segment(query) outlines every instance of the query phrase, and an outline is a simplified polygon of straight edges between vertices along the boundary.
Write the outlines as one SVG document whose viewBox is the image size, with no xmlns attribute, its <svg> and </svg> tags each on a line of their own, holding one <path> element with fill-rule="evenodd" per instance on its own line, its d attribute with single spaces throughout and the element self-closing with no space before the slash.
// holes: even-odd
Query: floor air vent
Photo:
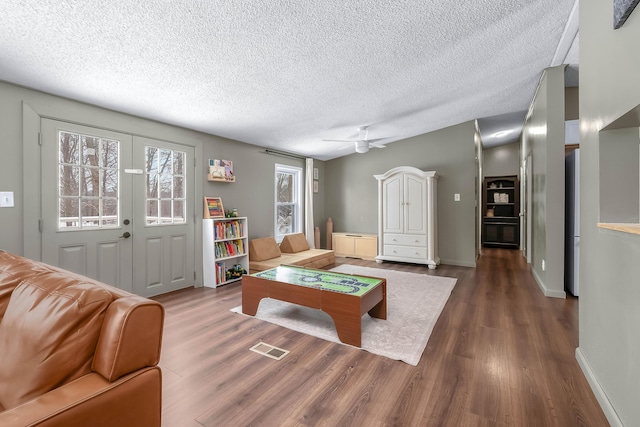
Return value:
<svg viewBox="0 0 640 427">
<path fill-rule="evenodd" d="M 281 349 L 277 347 L 261 342 L 250 348 L 250 350 L 276 360 L 280 360 L 289 353 L 289 351 Z"/>
</svg>

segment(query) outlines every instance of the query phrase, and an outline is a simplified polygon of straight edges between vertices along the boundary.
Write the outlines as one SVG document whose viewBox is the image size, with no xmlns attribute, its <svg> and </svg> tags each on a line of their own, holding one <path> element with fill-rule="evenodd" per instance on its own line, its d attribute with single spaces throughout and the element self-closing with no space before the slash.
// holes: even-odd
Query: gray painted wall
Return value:
<svg viewBox="0 0 640 427">
<path fill-rule="evenodd" d="M 202 219 L 203 207 L 202 196 L 221 196 L 226 210 L 236 207 L 241 215 L 249 217 L 249 233 L 251 238 L 273 235 L 273 200 L 275 163 L 304 167 L 303 160 L 264 154 L 259 147 L 174 126 L 127 115 L 20 87 L 0 82 L 0 144 L 2 148 L 0 159 L 0 191 L 14 191 L 15 208 L 0 208 L 0 248 L 18 254 L 24 254 L 23 234 L 29 235 L 34 226 L 26 225 L 27 231 L 23 232 L 26 214 L 23 204 L 25 200 L 23 185 L 23 171 L 33 168 L 33 173 L 29 172 L 26 177 L 37 176 L 39 167 L 36 159 L 24 161 L 27 169 L 23 169 L 23 101 L 42 116 L 158 139 L 187 143 L 197 147 L 196 154 L 200 172 L 196 186 L 196 205 L 194 209 L 198 218 Z M 206 181 L 207 163 L 210 158 L 234 160 L 234 171 L 237 178 L 236 183 L 216 183 Z M 316 221 L 324 220 L 324 162 L 316 161 L 319 172 L 319 184 L 320 192 L 314 195 Z M 33 140 L 38 131 L 39 121 L 25 116 L 25 136 Z M 196 257 L 201 259 L 201 241 L 199 231 L 197 235 Z M 28 202 L 38 195 L 29 195 Z"/>
<path fill-rule="evenodd" d="M 471 121 L 458 125 L 393 143 L 382 149 L 373 148 L 366 154 L 354 154 L 326 162 L 326 185 L 329 190 L 325 196 L 325 215 L 332 218 L 335 231 L 368 233 L 377 234 L 377 209 L 378 197 L 377 182 L 373 176 L 398 166 L 413 166 L 426 171 L 436 171 L 440 176 L 438 183 L 438 223 L 439 255 L 443 263 L 475 267 L 475 237 L 476 157 L 474 141 L 475 123 Z M 454 202 L 454 193 L 461 193 L 461 202 Z"/>
<path fill-rule="evenodd" d="M 599 130 L 640 103 L 640 85 L 636 82 L 640 65 L 640 11 L 636 8 L 622 28 L 615 31 L 612 27 L 612 3 L 600 0 L 581 0 L 580 5 L 580 48 L 581 190 L 580 325 L 578 357 L 582 362 L 583 368 L 613 425 L 640 426 L 640 406 L 637 401 L 640 394 L 640 336 L 637 329 L 640 324 L 640 236 L 605 230 L 597 227 L 600 217 L 599 209 L 600 187 L 600 151 L 606 149 L 601 140 Z"/>
<path fill-rule="evenodd" d="M 495 147 L 486 149 L 483 150 L 483 170 L 484 176 L 498 176 L 515 175 L 519 176 L 520 162 L 520 141 Z"/>
<path fill-rule="evenodd" d="M 25 218 L 23 180 L 23 101 L 40 115 L 147 137 L 179 142 L 185 142 L 198 147 L 196 154 L 200 172 L 195 210 L 198 218 L 202 217 L 202 196 L 221 196 L 226 209 L 237 208 L 240 214 L 248 217 L 250 238 L 273 235 L 273 176 L 275 163 L 304 167 L 304 161 L 287 157 L 267 155 L 258 147 L 100 108 L 5 83 L 0 83 L 0 139 L 3 148 L 2 165 L 0 169 L 0 191 L 14 191 L 16 208 L 0 208 L 0 248 L 19 254 L 24 254 L 23 235 L 28 235 L 33 226 L 23 227 Z M 425 170 L 436 170 L 441 176 L 438 187 L 440 257 L 444 263 L 475 266 L 475 250 L 474 245 L 476 229 L 474 224 L 475 174 L 474 122 L 467 122 L 450 128 L 395 143 L 384 149 L 373 149 L 365 155 L 356 154 L 329 162 L 315 161 L 319 171 L 319 192 L 314 195 L 314 222 L 321 230 L 322 247 L 326 247 L 326 218 L 334 216 L 334 230 L 377 233 L 377 185 L 373 176 L 399 165 L 415 166 Z M 206 166 L 209 158 L 234 160 L 235 183 L 218 183 L 206 181 Z M 27 120 L 25 133 L 35 134 L 38 124 L 37 115 L 35 120 Z M 197 233 L 196 257 L 200 257 L 201 243 Z M 461 202 L 453 202 L 453 193 L 461 193 Z"/>
<path fill-rule="evenodd" d="M 622 223 L 639 222 L 639 199 L 638 182 L 640 174 L 639 165 L 639 151 L 640 141 L 638 128 L 625 128 L 600 132 L 600 187 L 600 222 Z"/>
<path fill-rule="evenodd" d="M 564 128 L 565 107 L 564 102 L 564 66 L 548 68 L 544 72 L 523 129 L 522 144 L 523 159 L 531 152 L 533 177 L 529 180 L 532 186 L 532 210 L 531 214 L 532 228 L 532 252 L 531 261 L 533 274 L 545 295 L 556 297 L 565 297 L 564 284 Z M 543 270 L 543 260 L 546 266 Z"/>
</svg>

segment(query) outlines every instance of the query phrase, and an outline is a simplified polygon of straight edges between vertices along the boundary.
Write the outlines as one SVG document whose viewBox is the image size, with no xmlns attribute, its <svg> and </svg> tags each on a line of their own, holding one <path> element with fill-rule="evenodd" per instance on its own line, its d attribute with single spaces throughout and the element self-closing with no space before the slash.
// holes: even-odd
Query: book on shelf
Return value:
<svg viewBox="0 0 640 427">
<path fill-rule="evenodd" d="M 220 284 L 226 281 L 226 275 L 225 266 L 224 262 L 216 262 L 215 267 L 216 280 L 216 284 Z"/>
<path fill-rule="evenodd" d="M 230 221 L 221 221 L 215 224 L 214 233 L 214 239 L 219 240 L 237 238 L 241 238 L 244 234 L 244 227 L 242 222 L 237 220 Z"/>
</svg>

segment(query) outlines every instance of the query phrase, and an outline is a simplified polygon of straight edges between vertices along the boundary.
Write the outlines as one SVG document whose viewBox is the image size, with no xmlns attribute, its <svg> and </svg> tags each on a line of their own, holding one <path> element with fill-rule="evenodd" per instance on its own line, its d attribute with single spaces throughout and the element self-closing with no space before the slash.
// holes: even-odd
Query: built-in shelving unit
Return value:
<svg viewBox="0 0 640 427">
<path fill-rule="evenodd" d="M 206 287 L 217 287 L 241 279 L 242 271 L 249 271 L 248 252 L 248 239 L 247 218 L 243 217 L 234 218 L 219 218 L 203 219 L 203 282 Z"/>
<path fill-rule="evenodd" d="M 486 177 L 483 184 L 483 220 L 482 241 L 484 246 L 508 247 L 519 248 L 519 185 L 518 176 L 508 176 Z"/>
</svg>

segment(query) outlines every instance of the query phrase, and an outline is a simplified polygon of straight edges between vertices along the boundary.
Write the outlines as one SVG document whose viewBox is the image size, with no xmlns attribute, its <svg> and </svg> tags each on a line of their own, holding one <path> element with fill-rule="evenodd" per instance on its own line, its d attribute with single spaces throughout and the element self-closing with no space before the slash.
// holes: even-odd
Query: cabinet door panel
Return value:
<svg viewBox="0 0 640 427">
<path fill-rule="evenodd" d="M 354 254 L 354 245 L 355 241 L 354 237 L 333 234 L 333 248 L 335 255 L 340 256 L 350 256 Z"/>
<path fill-rule="evenodd" d="M 426 207 L 426 182 L 413 176 L 407 175 L 405 178 L 404 198 L 405 206 L 405 225 L 404 232 L 418 234 L 426 233 L 426 222 L 427 218 Z"/>
<path fill-rule="evenodd" d="M 383 232 L 399 233 L 403 233 L 403 201 L 402 188 L 403 186 L 402 177 L 395 177 L 388 180 L 384 183 L 383 196 L 383 200 L 384 212 L 383 216 L 384 220 L 383 227 Z"/>
<path fill-rule="evenodd" d="M 368 238 L 359 238 L 354 240 L 354 251 L 356 257 L 360 257 L 364 259 L 374 259 L 377 254 L 377 239 L 374 237 L 370 237 Z"/>
</svg>

